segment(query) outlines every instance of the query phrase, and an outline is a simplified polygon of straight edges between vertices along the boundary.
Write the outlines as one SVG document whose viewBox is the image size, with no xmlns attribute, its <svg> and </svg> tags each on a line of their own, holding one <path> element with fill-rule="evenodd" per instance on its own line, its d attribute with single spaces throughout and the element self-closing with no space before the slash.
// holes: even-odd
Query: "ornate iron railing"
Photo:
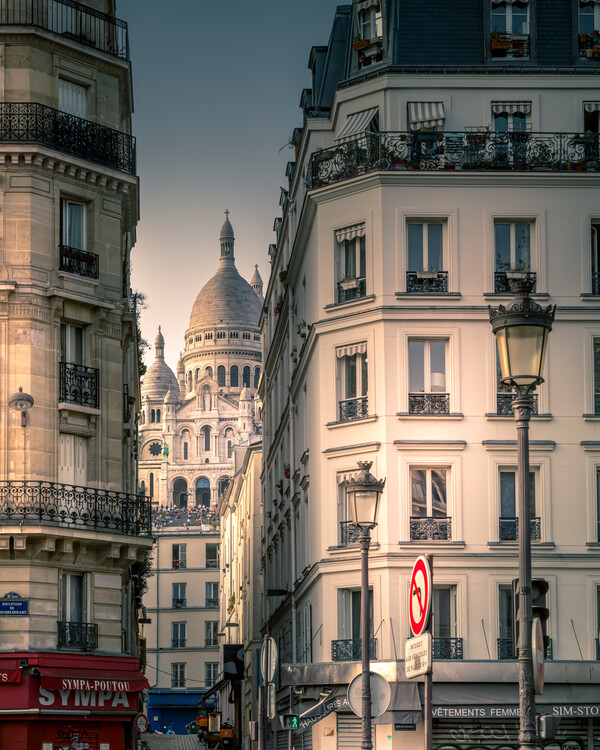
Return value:
<svg viewBox="0 0 600 750">
<path fill-rule="evenodd" d="M 600 415 L 600 393 L 595 393 L 594 396 L 594 414 L 596 415 Z"/>
<path fill-rule="evenodd" d="M 513 416 L 513 409 L 512 405 L 515 398 L 517 397 L 515 393 L 511 392 L 499 392 L 497 395 L 497 414 L 504 416 Z M 539 401 L 538 394 L 534 393 L 529 395 L 533 397 L 533 404 L 531 412 L 534 416 L 539 413 Z"/>
<path fill-rule="evenodd" d="M 463 639 L 454 637 L 433 637 L 433 659 L 450 660 L 463 660 Z"/>
<path fill-rule="evenodd" d="M 517 658 L 514 653 L 513 644 L 512 638 L 497 638 L 498 660 L 512 660 Z"/>
<path fill-rule="evenodd" d="M 331 656 L 333 662 L 346 661 L 360 661 L 362 658 L 362 643 L 361 639 L 343 639 L 339 640 L 332 640 L 331 645 Z M 370 638 L 369 643 L 370 659 L 376 659 L 377 643 L 377 638 Z"/>
<path fill-rule="evenodd" d="M 507 271 L 496 271 L 494 274 L 494 292 L 498 294 L 512 294 L 510 286 L 509 279 L 507 275 Z M 535 292 L 535 288 L 536 276 L 535 272 L 528 272 L 525 276 L 530 279 L 533 280 L 534 284 L 532 291 Z"/>
<path fill-rule="evenodd" d="M 136 170 L 135 137 L 122 132 L 38 103 L 5 103 L 0 103 L 0 143 L 35 143 L 121 171 L 134 175 Z"/>
<path fill-rule="evenodd" d="M 521 34 L 501 33 L 496 35 L 490 40 L 491 54 L 492 57 L 512 58 L 529 57 L 529 52 L 530 39 L 529 35 Z"/>
<path fill-rule="evenodd" d="M 368 416 L 368 399 L 367 395 L 362 397 L 341 400 L 339 403 L 339 421 L 342 422 L 350 421 L 363 418 Z"/>
<path fill-rule="evenodd" d="M 407 293 L 444 293 L 448 292 L 448 271 L 439 271 L 435 275 L 427 276 L 410 270 L 406 275 L 406 289 Z"/>
<path fill-rule="evenodd" d="M 99 255 L 63 245 L 60 245 L 60 263 L 59 270 L 93 279 L 99 279 L 99 265 L 98 267 Z"/>
<path fill-rule="evenodd" d="M 219 599 L 217 598 L 207 598 L 205 604 L 206 608 L 218 608 L 219 604 Z"/>
<path fill-rule="evenodd" d="M 448 517 L 410 517 L 410 541 L 439 540 L 448 541 L 452 539 L 452 518 Z"/>
<path fill-rule="evenodd" d="M 176 559 L 172 561 L 172 569 L 176 570 L 177 569 L 184 569 L 187 567 L 186 560 L 182 560 Z"/>
<path fill-rule="evenodd" d="M 600 272 L 592 272 L 592 288 L 591 293 L 594 295 L 600 295 Z"/>
<path fill-rule="evenodd" d="M 409 393 L 409 414 L 426 415 L 449 414 L 449 393 Z"/>
<path fill-rule="evenodd" d="M 340 523 L 340 544 L 345 545 L 357 543 L 360 535 L 360 528 L 354 525 L 353 521 L 344 521 Z"/>
<path fill-rule="evenodd" d="M 514 518 L 502 517 L 499 520 L 499 539 L 502 541 L 516 541 L 518 537 L 519 519 L 515 517 Z M 539 517 L 530 518 L 530 525 L 531 541 L 540 541 L 541 537 L 541 521 Z"/>
<path fill-rule="evenodd" d="M 129 60 L 127 23 L 117 18 L 71 0 L 4 0 L 0 5 L 0 25 L 14 25 L 37 26 L 111 55 Z"/>
<path fill-rule="evenodd" d="M 455 132 L 433 133 L 417 131 L 413 132 L 390 132 L 370 133 L 311 155 L 307 175 L 307 188 L 314 189 L 375 171 L 423 170 L 428 171 L 444 170 L 509 171 L 600 171 L 598 135 L 583 135 L 571 133 L 495 132 Z"/>
<path fill-rule="evenodd" d="M 97 649 L 98 645 L 98 625 L 94 623 L 87 623 L 58 621 L 58 648 L 66 648 L 77 649 L 85 651 L 91 651 Z"/>
<path fill-rule="evenodd" d="M 59 362 L 59 402 L 70 403 L 93 408 L 99 408 L 99 372 L 96 368 L 92 368 L 67 362 Z"/>
<path fill-rule="evenodd" d="M 186 599 L 184 598 L 176 598 L 172 600 L 172 608 L 185 608 L 186 606 Z"/>
<path fill-rule="evenodd" d="M 346 282 L 338 282 L 337 287 L 337 303 L 339 304 L 364 297 L 366 296 L 366 278 L 356 279 L 356 283 L 351 286 L 347 286 Z"/>
<path fill-rule="evenodd" d="M 596 639 L 595 641 L 596 647 L 596 660 L 600 660 L 600 639 Z"/>
<path fill-rule="evenodd" d="M 146 496 L 52 482 L 31 480 L 21 481 L 9 480 L 0 482 L 0 525 L 6 523 L 25 522 L 29 524 L 46 523 L 80 529 L 88 528 L 122 534 L 141 536 L 151 536 L 151 501 Z"/>
</svg>

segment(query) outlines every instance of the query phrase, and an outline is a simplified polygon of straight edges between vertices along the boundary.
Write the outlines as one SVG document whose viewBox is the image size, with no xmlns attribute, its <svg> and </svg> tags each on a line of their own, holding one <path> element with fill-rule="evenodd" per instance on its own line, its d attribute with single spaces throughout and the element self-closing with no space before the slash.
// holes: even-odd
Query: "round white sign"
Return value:
<svg viewBox="0 0 600 750">
<path fill-rule="evenodd" d="M 373 718 L 379 717 L 388 709 L 391 698 L 391 689 L 389 683 L 380 675 L 376 673 L 370 672 L 371 708 L 371 714 Z M 353 679 L 348 688 L 348 701 L 353 712 L 358 716 L 362 716 L 362 681 L 363 677 L 361 673 Z"/>
<path fill-rule="evenodd" d="M 261 649 L 260 666 L 261 664 L 261 674 L 264 681 L 268 683 L 272 682 L 276 670 L 278 655 L 276 642 L 273 637 L 265 636 Z"/>
<path fill-rule="evenodd" d="M 148 720 L 145 714 L 140 713 L 135 716 L 135 726 L 139 732 L 145 732 L 148 726 Z"/>
</svg>

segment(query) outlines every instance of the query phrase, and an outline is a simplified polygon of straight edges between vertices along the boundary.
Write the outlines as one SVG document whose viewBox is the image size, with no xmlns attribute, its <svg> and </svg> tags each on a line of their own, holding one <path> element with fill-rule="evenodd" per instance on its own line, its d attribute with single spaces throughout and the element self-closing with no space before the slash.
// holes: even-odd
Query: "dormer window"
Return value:
<svg viewBox="0 0 600 750">
<path fill-rule="evenodd" d="M 381 8 L 379 0 L 371 1 L 367 0 L 358 3 L 358 26 L 360 35 L 362 39 L 369 40 L 378 38 L 382 36 L 382 19 Z"/>
<path fill-rule="evenodd" d="M 491 28 L 492 32 L 496 31 L 501 33 L 516 34 L 529 34 L 529 0 L 492 0 L 491 17 Z"/>
</svg>

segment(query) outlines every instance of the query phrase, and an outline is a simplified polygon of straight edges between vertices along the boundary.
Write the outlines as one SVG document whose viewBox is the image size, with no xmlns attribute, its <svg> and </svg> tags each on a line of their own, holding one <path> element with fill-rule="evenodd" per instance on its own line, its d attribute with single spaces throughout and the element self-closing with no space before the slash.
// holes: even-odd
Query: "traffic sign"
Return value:
<svg viewBox="0 0 600 750">
<path fill-rule="evenodd" d="M 420 675 L 430 673 L 432 666 L 432 638 L 430 633 L 426 632 L 416 637 L 406 640 L 405 647 L 405 673 L 407 678 L 411 678 Z"/>
<path fill-rule="evenodd" d="M 533 673 L 535 693 L 539 695 L 542 694 L 544 686 L 544 641 L 541 621 L 537 617 L 532 620 L 532 651 Z"/>
<path fill-rule="evenodd" d="M 370 672 L 371 714 L 373 718 L 379 717 L 388 709 L 391 698 L 391 689 L 389 684 L 385 678 L 376 673 Z M 362 683 L 363 677 L 362 673 L 356 676 L 349 685 L 347 695 L 350 706 L 353 712 L 358 716 L 362 716 Z"/>
<path fill-rule="evenodd" d="M 266 636 L 263 641 L 261 649 L 260 662 L 262 679 L 267 683 L 272 682 L 276 670 L 278 655 L 277 646 L 273 637 Z"/>
<path fill-rule="evenodd" d="M 148 726 L 148 719 L 144 713 L 140 713 L 136 715 L 134 722 L 136 729 L 140 732 L 145 732 Z"/>
<path fill-rule="evenodd" d="M 409 618 L 411 629 L 414 635 L 417 636 L 424 632 L 428 623 L 431 606 L 431 574 L 428 559 L 424 556 L 420 556 L 416 561 L 413 568 L 410 581 L 409 604 Z"/>
</svg>

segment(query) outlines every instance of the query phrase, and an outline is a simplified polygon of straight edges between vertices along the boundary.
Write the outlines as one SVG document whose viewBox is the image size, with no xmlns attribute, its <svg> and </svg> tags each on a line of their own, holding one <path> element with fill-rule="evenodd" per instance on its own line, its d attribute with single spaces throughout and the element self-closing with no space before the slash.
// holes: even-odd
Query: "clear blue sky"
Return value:
<svg viewBox="0 0 600 750">
<path fill-rule="evenodd" d="M 236 0 L 117 0 L 117 16 L 128 22 L 132 63 L 135 111 L 133 125 L 137 139 L 141 202 L 137 243 L 132 254 L 132 287 L 146 294 L 149 307 L 142 315 L 142 333 L 152 344 L 159 324 L 166 339 L 166 361 L 174 370 L 195 297 L 216 270 L 219 252 L 218 235 L 227 208 L 236 236 L 236 263 L 241 274 L 249 281 L 256 262 L 266 286 L 269 274 L 267 247 L 275 239 L 272 230 L 274 218 L 280 215 L 279 187 L 286 185 L 284 170 L 293 153 L 286 145 L 295 127 L 303 123 L 299 105 L 301 90 L 312 85 L 307 65 L 311 46 L 327 43 L 337 1 L 333 0 L 262 0 L 255 2 Z M 153 351 L 146 355 L 147 364 L 153 361 Z"/>
</svg>

